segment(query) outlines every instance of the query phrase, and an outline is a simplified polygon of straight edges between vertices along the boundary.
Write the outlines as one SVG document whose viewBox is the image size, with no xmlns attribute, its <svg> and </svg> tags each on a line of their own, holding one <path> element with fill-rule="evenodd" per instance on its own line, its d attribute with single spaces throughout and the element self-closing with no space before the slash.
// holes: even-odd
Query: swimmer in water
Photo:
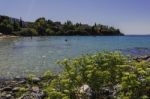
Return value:
<svg viewBox="0 0 150 99">
<path fill-rule="evenodd" d="M 69 40 L 65 39 L 66 42 Z"/>
</svg>

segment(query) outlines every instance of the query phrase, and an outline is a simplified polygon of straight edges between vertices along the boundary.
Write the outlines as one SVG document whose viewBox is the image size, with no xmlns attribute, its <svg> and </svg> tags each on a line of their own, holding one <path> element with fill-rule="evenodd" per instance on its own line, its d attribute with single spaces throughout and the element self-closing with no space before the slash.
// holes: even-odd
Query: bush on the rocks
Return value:
<svg viewBox="0 0 150 99">
<path fill-rule="evenodd" d="M 91 97 L 98 98 L 104 96 L 104 92 L 100 92 L 103 91 L 108 90 L 108 94 L 105 96 L 110 96 L 123 98 L 130 99 L 145 98 L 150 97 L 149 92 L 150 94 L 150 63 L 142 61 L 143 62 L 137 62 L 133 60 L 130 60 L 125 56 L 117 52 L 103 52 L 93 55 L 86 55 L 79 58 L 73 59 L 65 59 L 58 63 L 62 65 L 64 69 L 62 73 L 47 86 L 46 86 L 45 90 L 46 90 L 48 94 L 48 98 L 53 99 L 59 98 L 64 99 L 75 99 L 81 97 L 87 97 L 86 92 L 81 94 L 80 90 L 81 86 L 85 85 L 85 84 L 89 86 L 91 90 L 91 94 L 88 96 Z M 116 90 L 115 86 L 119 86 Z"/>
</svg>

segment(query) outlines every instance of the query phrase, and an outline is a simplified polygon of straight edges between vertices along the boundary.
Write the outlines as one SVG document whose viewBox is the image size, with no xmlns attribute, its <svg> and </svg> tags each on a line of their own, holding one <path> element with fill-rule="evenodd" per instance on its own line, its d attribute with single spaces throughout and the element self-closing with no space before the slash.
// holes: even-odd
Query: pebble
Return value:
<svg viewBox="0 0 150 99">
<path fill-rule="evenodd" d="M 32 87 L 32 91 L 36 93 L 39 93 L 40 91 L 39 87 L 35 86 L 37 87 Z"/>
<path fill-rule="evenodd" d="M 17 83 L 19 84 L 26 84 L 26 80 L 22 79 L 22 80 Z"/>
<path fill-rule="evenodd" d="M 12 87 L 5 87 L 0 91 L 12 91 Z"/>
<path fill-rule="evenodd" d="M 33 83 L 39 83 L 37 82 L 41 81 L 41 79 L 37 77 L 33 77 L 32 79 Z"/>
<path fill-rule="evenodd" d="M 10 99 L 12 97 L 11 94 L 7 94 L 5 97 L 7 98 L 5 99 Z"/>
<path fill-rule="evenodd" d="M 45 92 L 40 89 L 40 85 L 35 85 L 37 84 L 35 83 L 39 84 L 37 83 L 39 82 L 43 79 L 39 77 L 34 77 L 30 80 L 33 82 L 28 82 L 28 80 L 29 79 L 25 78 L 16 77 L 15 79 L 5 80 L 2 81 L 1 79 L 0 86 L 0 99 L 44 99 L 45 96 L 47 96 Z M 22 92 L 19 94 L 22 94 L 18 97 L 15 96 L 19 93 L 17 92 Z M 34 82 L 34 86 L 32 85 Z"/>
<path fill-rule="evenodd" d="M 11 90 L 14 92 L 15 92 L 19 91 L 20 87 L 16 87 Z"/>
</svg>

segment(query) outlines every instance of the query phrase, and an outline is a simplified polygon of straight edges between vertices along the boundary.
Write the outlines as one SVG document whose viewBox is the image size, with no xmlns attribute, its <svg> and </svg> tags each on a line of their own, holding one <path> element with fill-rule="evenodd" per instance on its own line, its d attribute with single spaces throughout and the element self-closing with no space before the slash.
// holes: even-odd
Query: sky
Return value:
<svg viewBox="0 0 150 99">
<path fill-rule="evenodd" d="M 35 21 L 37 18 L 42 17 L 53 20 L 54 21 L 59 21 L 64 22 L 68 20 L 70 20 L 74 22 L 74 23 L 79 22 L 81 22 L 87 24 L 91 24 L 98 23 L 106 25 L 113 26 L 120 29 L 122 33 L 129 34 L 141 34 L 139 35 L 146 34 L 150 34 L 150 0 L 0 0 L 0 15 L 5 15 L 17 18 L 21 18 L 26 21 Z"/>
</svg>

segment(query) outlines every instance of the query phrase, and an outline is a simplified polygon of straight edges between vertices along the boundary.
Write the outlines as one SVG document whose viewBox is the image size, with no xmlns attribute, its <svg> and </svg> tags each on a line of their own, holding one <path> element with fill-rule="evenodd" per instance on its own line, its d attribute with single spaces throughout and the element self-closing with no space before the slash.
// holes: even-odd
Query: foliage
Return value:
<svg viewBox="0 0 150 99">
<path fill-rule="evenodd" d="M 120 84 L 121 86 L 121 90 L 120 94 L 121 98 L 122 96 L 129 97 L 131 99 L 137 99 L 139 97 L 141 98 L 148 97 L 148 94 L 150 90 L 150 63 L 148 62 L 143 62 L 145 61 L 140 62 L 136 62 L 134 61 L 130 63 L 130 65 L 123 67 L 122 68 L 123 70 L 122 75 L 122 79 Z"/>
<path fill-rule="evenodd" d="M 14 32 L 15 35 L 24 36 L 37 36 L 38 34 L 36 30 L 31 28 L 22 28 L 21 31 Z"/>
<path fill-rule="evenodd" d="M 7 34 L 12 33 L 13 29 L 13 26 L 11 22 L 8 17 L 6 17 L 0 16 L 0 32 L 5 33 L 3 34 Z"/>
<path fill-rule="evenodd" d="M 20 31 L 20 27 L 19 22 L 14 21 L 13 24 L 14 31 Z"/>
<path fill-rule="evenodd" d="M 115 86 L 116 86 L 120 87 L 118 88 L 115 96 L 118 98 L 125 99 L 123 98 L 132 99 L 136 99 L 141 98 L 145 99 L 148 97 L 150 97 L 148 93 L 149 93 L 150 87 L 150 63 L 142 61 L 143 62 L 137 62 L 133 60 L 129 61 L 128 57 L 125 56 L 118 52 L 103 52 L 93 55 L 86 55 L 79 58 L 73 59 L 65 59 L 62 61 L 58 63 L 64 67 L 64 68 L 63 72 L 55 79 L 51 81 L 51 83 L 45 87 L 45 89 L 48 93 L 48 98 L 51 99 L 76 99 L 83 95 L 83 94 L 80 93 L 80 87 L 85 84 L 89 85 L 93 92 L 98 93 L 103 89 L 107 87 L 108 88 L 114 91 L 115 91 Z M 99 93 L 99 96 L 96 96 L 97 98 L 101 95 Z"/>
<path fill-rule="evenodd" d="M 78 23 L 74 24 L 70 21 L 68 21 L 63 24 L 60 22 L 54 22 L 51 20 L 47 20 L 43 17 L 39 18 L 34 22 L 23 22 L 21 18 L 19 19 L 12 18 L 5 16 L 0 16 L 0 32 L 1 32 L 5 34 L 10 34 L 15 33 L 15 35 L 24 36 L 38 36 L 36 35 L 43 36 L 60 35 L 105 35 L 103 36 L 112 35 L 123 35 L 120 31 L 119 29 L 115 29 L 114 27 L 110 27 L 105 25 L 97 24 L 95 23 L 92 27 L 91 25 Z M 33 30 L 37 32 L 36 34 L 32 32 Z M 29 32 L 29 33 L 26 32 L 30 31 Z"/>
</svg>

